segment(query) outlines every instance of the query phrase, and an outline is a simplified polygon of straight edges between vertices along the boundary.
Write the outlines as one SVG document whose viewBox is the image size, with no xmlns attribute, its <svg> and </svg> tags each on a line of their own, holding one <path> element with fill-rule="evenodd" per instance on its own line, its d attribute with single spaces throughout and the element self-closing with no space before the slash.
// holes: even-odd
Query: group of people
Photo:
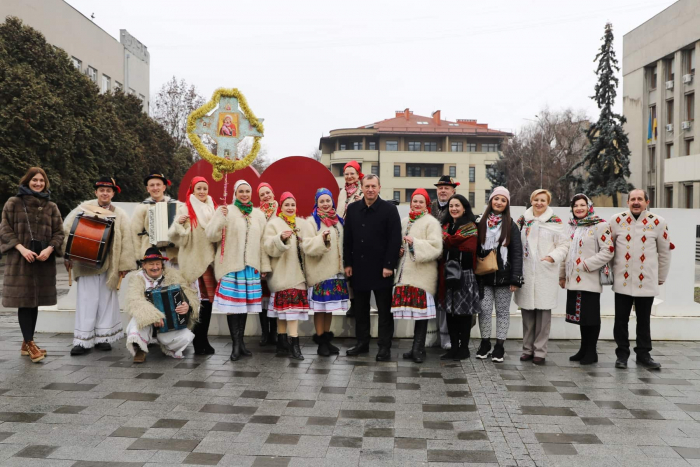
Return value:
<svg viewBox="0 0 700 467">
<path fill-rule="evenodd" d="M 19 192 L 4 205 L 0 227 L 0 251 L 6 255 L 3 306 L 16 307 L 23 336 L 21 353 L 39 363 L 47 353 L 33 342 L 39 306 L 57 304 L 55 257 L 64 254 L 75 218 L 90 204 L 112 213 L 113 234 L 107 259 L 98 270 L 75 261 L 64 261 L 78 283 L 72 355 L 80 355 L 92 348 L 105 351 L 123 336 L 136 364 L 144 361 L 150 344 L 159 344 L 165 354 L 180 359 L 191 342 L 197 355 L 214 354 L 207 336 L 212 314 L 225 314 L 232 342 L 231 361 L 252 355 L 243 340 L 248 314 L 258 314 L 262 331 L 260 345 L 276 344 L 276 353 L 303 361 L 299 340 L 299 322 L 313 317 L 318 356 L 338 354 L 331 330 L 333 314 L 349 312 L 355 318 L 356 343 L 345 352 L 350 357 L 370 352 L 370 298 L 374 294 L 378 315 L 378 361 L 390 360 L 395 318 L 414 321 L 413 344 L 402 358 L 423 363 L 429 320 L 436 319 L 444 354 L 439 359 L 460 361 L 470 357 L 469 336 L 477 316 L 481 337 L 476 357 L 503 363 L 510 320 L 511 296 L 522 311 L 523 349 L 519 360 L 545 364 L 552 311 L 557 305 L 557 283 L 567 290 L 566 321 L 580 326 L 581 349 L 569 359 L 585 365 L 598 362 L 596 346 L 600 331 L 600 297 L 604 285 L 614 285 L 617 368 L 626 368 L 630 352 L 628 321 L 633 304 L 637 318 L 637 362 L 653 369 L 661 366 L 651 358 L 650 318 L 653 301 L 669 271 L 672 246 L 665 220 L 647 210 L 649 200 L 643 189 L 629 192 L 628 209 L 606 222 L 595 215 L 592 200 L 580 193 L 571 200 L 571 218 L 566 225 L 550 208 L 551 194 L 545 188 L 533 191 L 528 210 L 516 220 L 511 216 L 510 195 L 506 187 L 494 187 L 482 215 L 476 217 L 468 200 L 455 192 L 459 183 L 445 175 L 438 180 L 435 201 L 421 188 L 411 194 L 409 215 L 402 220 L 394 204 L 380 198 L 380 178 L 375 174 L 362 175 L 359 163 L 351 161 L 344 167 L 345 184 L 336 203 L 330 190 L 319 187 L 311 216 L 301 217 L 294 194 L 285 191 L 277 200 L 273 187 L 263 182 L 255 188 L 243 179 L 235 183 L 233 204 L 220 206 L 210 197 L 207 179 L 193 177 L 183 204 L 165 195 L 170 182 L 163 174 L 152 173 L 143 180 L 149 197 L 136 207 L 131 218 L 111 201 L 121 191 L 114 178 L 103 177 L 94 183 L 96 199 L 81 204 L 63 220 L 50 196 L 48 175 L 40 168 L 32 167 L 20 181 Z M 179 286 L 184 296 L 174 310 L 188 326 L 169 330 L 162 311 L 147 297 L 168 286 Z M 149 208 L 158 203 L 174 203 L 176 212 L 165 242 L 152 243 Z M 131 270 L 125 309 L 131 319 L 124 331 L 119 311 L 118 290 L 121 279 Z M 493 309 L 496 315 L 495 346 L 491 347 Z M 253 207 L 253 189 L 260 199 L 260 207 Z"/>
</svg>

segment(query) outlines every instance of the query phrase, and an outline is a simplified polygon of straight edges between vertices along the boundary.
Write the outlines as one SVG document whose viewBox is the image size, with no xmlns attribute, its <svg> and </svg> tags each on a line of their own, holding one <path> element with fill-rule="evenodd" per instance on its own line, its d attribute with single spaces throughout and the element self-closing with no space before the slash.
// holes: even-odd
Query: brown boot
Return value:
<svg viewBox="0 0 700 467">
<path fill-rule="evenodd" d="M 21 356 L 29 356 L 29 352 L 27 346 L 27 342 L 25 341 L 23 341 L 21 349 Z M 47 354 L 46 350 L 42 349 L 37 346 L 37 348 L 41 351 L 43 355 L 46 355 Z"/>
<path fill-rule="evenodd" d="M 45 358 L 45 354 L 37 347 L 33 340 L 27 343 L 27 351 L 29 355 L 32 362 L 37 363 L 41 361 Z"/>
<path fill-rule="evenodd" d="M 144 363 L 144 362 L 146 358 L 146 353 L 142 350 L 139 348 L 137 348 L 136 351 L 133 361 L 133 363 L 139 363 L 137 364 Z"/>
</svg>

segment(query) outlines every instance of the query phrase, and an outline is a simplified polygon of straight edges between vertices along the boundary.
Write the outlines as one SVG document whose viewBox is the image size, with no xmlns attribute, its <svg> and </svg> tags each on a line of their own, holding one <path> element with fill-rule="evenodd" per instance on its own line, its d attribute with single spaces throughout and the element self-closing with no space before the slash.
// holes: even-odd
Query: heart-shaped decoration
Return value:
<svg viewBox="0 0 700 467">
<path fill-rule="evenodd" d="M 283 192 L 288 191 L 294 195 L 297 201 L 297 214 L 304 217 L 310 216 L 313 210 L 315 194 L 319 188 L 327 188 L 333 193 L 334 201 L 338 199 L 339 189 L 337 181 L 329 169 L 316 160 L 307 157 L 293 156 L 274 161 L 261 175 L 250 166 L 242 170 L 228 175 L 228 189 L 227 204 L 231 204 L 233 200 L 233 187 L 236 181 L 244 179 L 253 187 L 253 202 L 255 206 L 259 206 L 257 187 L 260 182 L 270 183 L 275 193 L 275 197 L 278 201 Z M 190 181 L 196 176 L 201 176 L 209 180 L 209 194 L 217 204 L 223 204 L 224 181 L 216 182 L 212 176 L 211 165 L 203 159 L 193 165 L 183 177 L 177 198 L 184 203 Z"/>
</svg>

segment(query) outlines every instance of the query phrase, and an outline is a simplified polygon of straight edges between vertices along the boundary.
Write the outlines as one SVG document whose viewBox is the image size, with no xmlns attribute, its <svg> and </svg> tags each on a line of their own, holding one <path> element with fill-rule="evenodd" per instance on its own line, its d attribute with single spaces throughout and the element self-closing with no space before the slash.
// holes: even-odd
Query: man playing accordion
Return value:
<svg viewBox="0 0 700 467">
<path fill-rule="evenodd" d="M 127 328 L 127 349 L 134 357 L 134 363 L 144 363 L 149 343 L 159 343 L 164 354 L 175 358 L 182 358 L 184 351 L 194 338 L 193 328 L 197 321 L 200 304 L 195 290 L 191 288 L 175 268 L 165 268 L 165 262 L 169 258 L 162 256 L 157 247 L 149 247 L 141 261 L 142 269 L 131 277 L 127 294 L 126 311 L 131 318 Z M 178 328 L 177 324 L 178 318 L 186 323 L 186 327 Z M 166 298 L 156 300 L 157 295 Z"/>
</svg>

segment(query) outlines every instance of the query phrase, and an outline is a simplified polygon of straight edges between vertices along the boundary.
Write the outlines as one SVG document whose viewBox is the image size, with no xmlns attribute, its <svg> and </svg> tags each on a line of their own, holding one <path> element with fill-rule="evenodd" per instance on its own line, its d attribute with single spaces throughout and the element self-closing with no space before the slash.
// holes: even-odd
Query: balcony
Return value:
<svg viewBox="0 0 700 467">
<path fill-rule="evenodd" d="M 377 161 L 378 159 L 379 151 L 375 150 L 338 150 L 331 153 L 330 158 L 331 162 L 334 163 L 348 162 L 352 160 L 355 160 L 359 162 L 372 161 Z"/>
<path fill-rule="evenodd" d="M 664 183 L 695 181 L 700 181 L 700 154 L 695 154 L 695 155 L 676 157 L 664 160 Z"/>
</svg>

